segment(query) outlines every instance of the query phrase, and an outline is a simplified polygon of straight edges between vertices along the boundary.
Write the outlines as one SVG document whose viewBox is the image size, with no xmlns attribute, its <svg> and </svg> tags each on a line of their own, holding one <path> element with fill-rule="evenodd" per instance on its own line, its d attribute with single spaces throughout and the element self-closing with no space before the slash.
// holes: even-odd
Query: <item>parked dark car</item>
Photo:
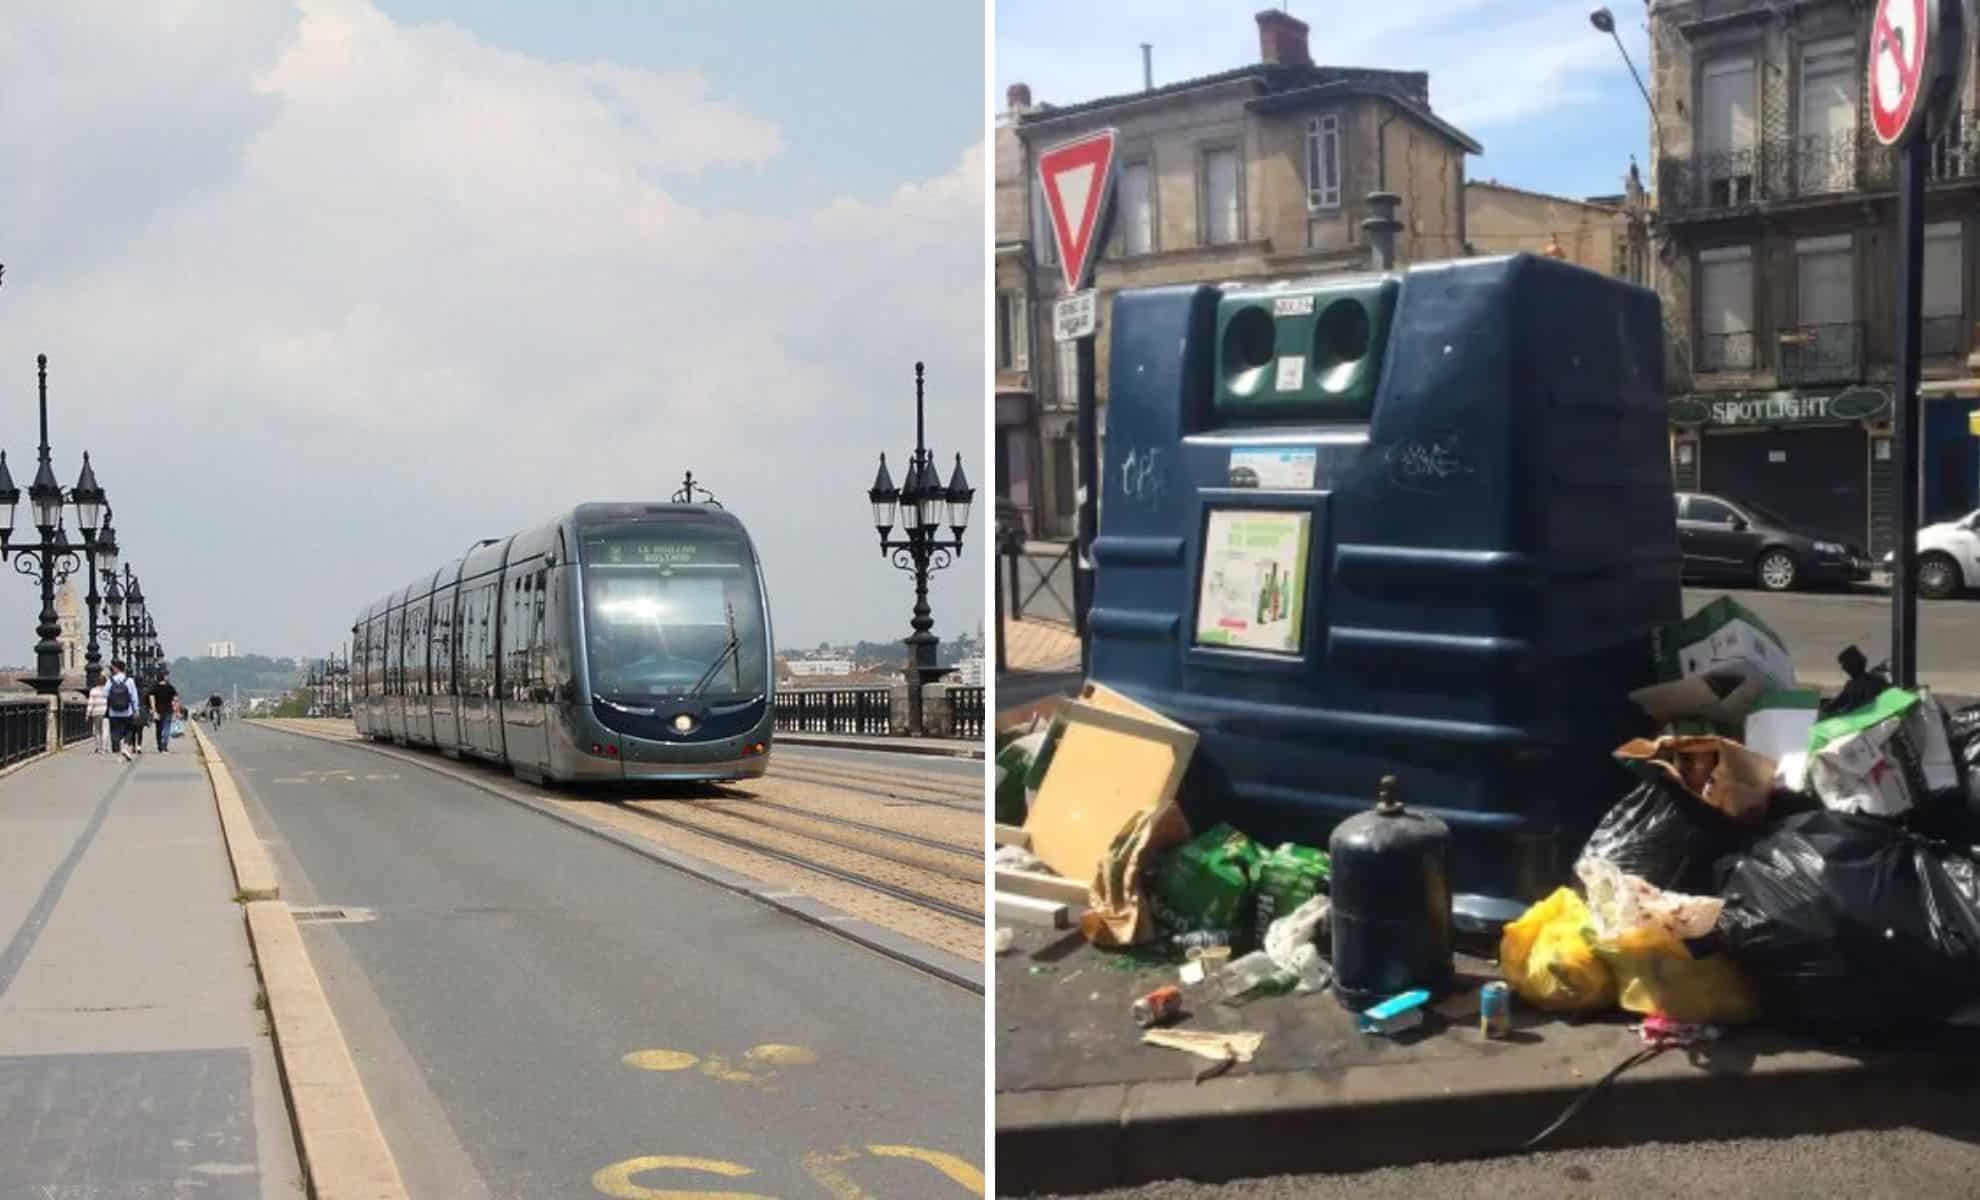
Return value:
<svg viewBox="0 0 1980 1200">
<path fill-rule="evenodd" d="M 1873 565 L 1861 547 L 1829 534 L 1807 528 L 1750 502 L 1704 493 L 1676 493 L 1676 514 L 1686 579 L 1743 580 L 1770 591 L 1787 591 L 1798 587 L 1868 580 Z"/>
</svg>

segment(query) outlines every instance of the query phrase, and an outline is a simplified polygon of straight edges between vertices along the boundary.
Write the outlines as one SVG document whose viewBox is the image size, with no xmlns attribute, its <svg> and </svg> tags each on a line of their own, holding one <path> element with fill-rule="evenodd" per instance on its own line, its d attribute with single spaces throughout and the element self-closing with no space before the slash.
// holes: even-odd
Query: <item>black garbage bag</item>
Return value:
<svg viewBox="0 0 1980 1200">
<path fill-rule="evenodd" d="M 1757 986 L 1772 1017 L 1827 1033 L 1875 1035 L 1937 1022 L 1980 998 L 1980 864 L 1960 850 L 1877 817 L 1822 811 L 1793 816 L 1775 824 L 1749 848 L 1719 864 L 1725 907 L 1716 928 L 1725 947 Z"/>
<path fill-rule="evenodd" d="M 1580 856 L 1609 859 L 1625 872 L 1664 890 L 1696 895 L 1711 894 L 1716 862 L 1742 846 L 1754 834 L 1712 807 L 1696 800 L 1674 782 L 1646 780 L 1608 810 L 1584 847 Z"/>
</svg>

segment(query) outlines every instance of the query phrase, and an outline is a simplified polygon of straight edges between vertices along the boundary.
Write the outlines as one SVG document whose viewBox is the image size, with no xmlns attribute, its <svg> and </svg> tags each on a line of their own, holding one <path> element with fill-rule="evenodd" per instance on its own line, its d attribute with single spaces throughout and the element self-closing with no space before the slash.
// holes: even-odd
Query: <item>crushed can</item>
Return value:
<svg viewBox="0 0 1980 1200">
<path fill-rule="evenodd" d="M 1510 988 L 1502 980 L 1485 983 L 1480 993 L 1480 1031 L 1485 1038 L 1494 1040 L 1506 1038 L 1510 1032 Z"/>
<path fill-rule="evenodd" d="M 1175 1018 L 1181 1013 L 1183 996 L 1179 986 L 1165 985 L 1134 1001 L 1132 1012 L 1136 1024 L 1143 1028 L 1149 1028 Z"/>
</svg>

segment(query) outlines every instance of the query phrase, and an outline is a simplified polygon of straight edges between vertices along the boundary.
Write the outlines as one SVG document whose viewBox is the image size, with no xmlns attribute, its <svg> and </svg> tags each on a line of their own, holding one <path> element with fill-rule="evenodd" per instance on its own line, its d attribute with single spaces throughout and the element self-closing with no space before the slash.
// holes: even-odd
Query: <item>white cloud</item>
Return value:
<svg viewBox="0 0 1980 1200">
<path fill-rule="evenodd" d="M 792 217 L 741 216 L 684 203 L 669 181 L 721 171 L 739 188 L 775 187 L 778 172 L 805 170 L 775 129 L 701 75 L 663 75 L 612 63 L 554 64 L 488 46 L 452 26 L 400 27 L 361 0 L 304 0 L 293 10 L 265 4 L 253 39 L 184 19 L 115 39 L 116 20 L 71 12 L 55 32 L 0 18 L 0 69 L 13 80 L 2 100 L 55 83 L 45 75 L 76 67 L 105 86 L 82 110 L 0 122 L 0 158 L 38 164 L 25 196 L 0 192 L 0 229 L 30 231 L 1 245 L 0 388 L 13 395 L 40 347 L 53 356 L 58 458 L 91 447 L 172 650 L 219 637 L 274 651 L 335 644 L 356 607 L 480 537 L 518 527 L 582 499 L 665 496 L 687 467 L 750 520 L 769 565 L 780 631 L 800 640 L 881 634 L 905 624 L 902 581 L 875 561 L 862 497 L 874 454 L 912 436 L 911 361 L 931 363 L 931 442 L 982 478 L 982 146 L 961 149 L 950 173 Z M 980 615 L 980 567 L 943 581 L 936 602 L 944 633 Z M 19 46 L 57 32 L 73 53 L 43 61 Z M 180 86 L 211 124 L 176 132 Z M 21 459 L 33 435 L 12 417 L 0 437 Z M 182 38 L 200 78 L 143 64 L 179 58 Z M 135 180 L 114 166 L 134 154 L 154 167 Z M 117 235 L 82 254 L 92 223 Z"/>
</svg>

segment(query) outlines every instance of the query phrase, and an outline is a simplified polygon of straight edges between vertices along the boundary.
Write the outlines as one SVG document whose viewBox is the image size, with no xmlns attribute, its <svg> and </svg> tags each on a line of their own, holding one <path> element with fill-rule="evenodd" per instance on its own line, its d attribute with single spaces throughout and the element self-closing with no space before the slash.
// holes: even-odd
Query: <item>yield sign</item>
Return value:
<svg viewBox="0 0 1980 1200">
<path fill-rule="evenodd" d="M 1878 0 L 1873 17 L 1868 60 L 1868 83 L 1871 123 L 1878 140 L 1886 146 L 1897 144 L 1911 133 L 1923 111 L 1920 99 L 1928 81 L 1928 0 Z"/>
<path fill-rule="evenodd" d="M 1048 149 L 1039 156 L 1038 177 L 1056 243 L 1067 292 L 1082 287 L 1088 274 L 1101 217 L 1110 198 L 1114 179 L 1115 134 L 1111 128 Z"/>
</svg>

